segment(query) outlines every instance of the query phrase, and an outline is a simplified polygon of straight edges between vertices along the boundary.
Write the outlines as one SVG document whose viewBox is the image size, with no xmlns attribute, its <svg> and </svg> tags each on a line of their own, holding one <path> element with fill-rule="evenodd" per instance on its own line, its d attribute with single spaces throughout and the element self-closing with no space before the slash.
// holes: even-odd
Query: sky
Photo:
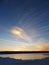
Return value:
<svg viewBox="0 0 49 65">
<path fill-rule="evenodd" d="M 0 51 L 49 51 L 49 0 L 0 0 Z"/>
</svg>

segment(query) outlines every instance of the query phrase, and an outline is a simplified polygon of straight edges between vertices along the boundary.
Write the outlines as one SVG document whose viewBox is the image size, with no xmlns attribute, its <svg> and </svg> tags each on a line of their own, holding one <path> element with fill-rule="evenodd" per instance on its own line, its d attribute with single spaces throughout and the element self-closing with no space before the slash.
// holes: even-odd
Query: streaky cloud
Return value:
<svg viewBox="0 0 49 65">
<path fill-rule="evenodd" d="M 10 29 L 10 32 L 16 36 L 17 36 L 27 41 L 31 41 L 31 38 L 26 34 L 24 30 L 18 27 L 14 27 Z"/>
<path fill-rule="evenodd" d="M 37 46 L 38 47 L 33 50 L 37 51 L 49 51 L 49 46 L 43 45 L 39 46 L 41 45 Z"/>
</svg>

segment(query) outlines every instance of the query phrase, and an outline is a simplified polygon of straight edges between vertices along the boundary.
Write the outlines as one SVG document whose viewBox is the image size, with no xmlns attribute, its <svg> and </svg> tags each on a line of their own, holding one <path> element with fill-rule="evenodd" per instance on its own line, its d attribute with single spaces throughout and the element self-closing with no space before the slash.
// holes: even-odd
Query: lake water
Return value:
<svg viewBox="0 0 49 65">
<path fill-rule="evenodd" d="M 29 60 L 40 59 L 44 58 L 49 57 L 49 53 L 45 54 L 47 53 L 41 54 L 43 53 L 34 53 L 30 54 L 0 54 L 0 57 L 8 57 L 16 59 Z"/>
</svg>

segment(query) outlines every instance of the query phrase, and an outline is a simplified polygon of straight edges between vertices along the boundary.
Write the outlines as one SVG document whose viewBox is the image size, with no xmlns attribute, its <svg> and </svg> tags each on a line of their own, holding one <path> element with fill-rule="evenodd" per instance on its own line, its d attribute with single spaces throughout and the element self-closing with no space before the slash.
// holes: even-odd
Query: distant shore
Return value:
<svg viewBox="0 0 49 65">
<path fill-rule="evenodd" d="M 0 51 L 0 54 L 18 54 L 29 53 L 49 53 L 49 51 Z"/>
</svg>

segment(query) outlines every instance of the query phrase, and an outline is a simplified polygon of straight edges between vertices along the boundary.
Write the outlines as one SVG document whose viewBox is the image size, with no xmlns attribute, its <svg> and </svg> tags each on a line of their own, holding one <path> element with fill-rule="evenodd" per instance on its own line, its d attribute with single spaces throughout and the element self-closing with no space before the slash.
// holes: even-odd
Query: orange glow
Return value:
<svg viewBox="0 0 49 65">
<path fill-rule="evenodd" d="M 31 41 L 31 39 L 24 31 L 24 30 L 18 27 L 15 27 L 11 29 L 10 32 L 16 36 L 17 36 L 25 40 L 30 41 Z"/>
</svg>

